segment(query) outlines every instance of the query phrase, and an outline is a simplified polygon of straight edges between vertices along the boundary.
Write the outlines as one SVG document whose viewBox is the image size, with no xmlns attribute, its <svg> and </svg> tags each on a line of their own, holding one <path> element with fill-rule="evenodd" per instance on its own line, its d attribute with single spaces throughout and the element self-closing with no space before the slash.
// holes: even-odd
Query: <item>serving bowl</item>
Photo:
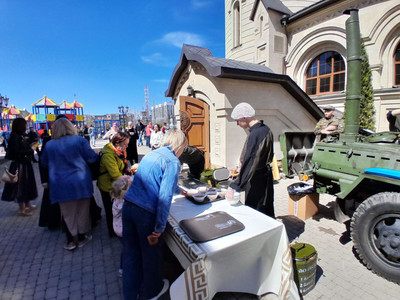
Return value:
<svg viewBox="0 0 400 300">
<path fill-rule="evenodd" d="M 206 194 L 210 201 L 214 201 L 218 196 L 218 193 L 215 191 L 210 191 L 206 193 Z"/>
<path fill-rule="evenodd" d="M 209 188 L 206 186 L 200 186 L 197 188 L 199 193 L 203 193 L 207 192 Z"/>
<path fill-rule="evenodd" d="M 196 193 L 198 194 L 193 194 L 192 196 L 195 201 L 199 202 L 203 202 L 206 196 L 206 194 L 204 193 Z"/>
<path fill-rule="evenodd" d="M 197 189 L 190 189 L 186 191 L 187 196 L 193 196 L 195 194 L 199 193 L 199 190 Z"/>
</svg>

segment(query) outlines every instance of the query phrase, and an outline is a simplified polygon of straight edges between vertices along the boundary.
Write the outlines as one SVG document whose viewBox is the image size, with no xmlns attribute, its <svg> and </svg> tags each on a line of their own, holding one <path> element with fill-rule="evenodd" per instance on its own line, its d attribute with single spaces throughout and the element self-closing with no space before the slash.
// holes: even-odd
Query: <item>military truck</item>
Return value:
<svg viewBox="0 0 400 300">
<path fill-rule="evenodd" d="M 354 247 L 363 263 L 371 270 L 377 274 L 393 282 L 400 283 L 400 155 L 399 134 L 392 132 L 368 133 L 359 129 L 359 123 L 361 91 L 361 42 L 358 15 L 356 8 L 345 12 L 350 15 L 346 22 L 347 46 L 347 84 L 345 110 L 345 130 L 336 141 L 316 142 L 313 133 L 286 133 L 281 136 L 281 147 L 286 155 L 283 161 L 284 173 L 296 172 L 302 175 L 313 177 L 316 193 L 327 193 L 337 197 L 335 213 L 338 219 L 350 221 L 350 229 Z"/>
</svg>

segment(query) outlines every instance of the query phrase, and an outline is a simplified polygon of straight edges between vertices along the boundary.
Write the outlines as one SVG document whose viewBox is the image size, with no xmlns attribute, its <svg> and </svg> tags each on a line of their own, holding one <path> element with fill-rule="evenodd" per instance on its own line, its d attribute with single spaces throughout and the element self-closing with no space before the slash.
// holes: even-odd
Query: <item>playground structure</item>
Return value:
<svg viewBox="0 0 400 300">
<path fill-rule="evenodd" d="M 45 129 L 51 132 L 51 128 L 58 115 L 63 114 L 78 127 L 83 128 L 85 124 L 84 121 L 84 116 L 83 105 L 76 100 L 72 103 L 68 103 L 64 99 L 59 105 L 45 95 L 33 104 L 32 105 L 32 113 L 28 113 L 25 111 L 21 111 L 12 105 L 4 109 L 1 113 L 0 126 L 3 131 L 11 131 L 11 122 L 17 117 L 24 117 L 27 122 L 28 128 L 32 127 L 41 134 Z M 95 132 L 104 134 L 112 125 L 114 123 L 120 124 L 120 120 L 116 119 L 101 119 L 99 120 L 94 120 Z"/>
<path fill-rule="evenodd" d="M 65 100 L 60 103 L 62 104 L 57 104 L 52 100 L 45 95 L 33 104 L 32 105 L 32 115 L 30 115 L 30 118 L 33 122 L 33 126 L 37 131 L 41 131 L 45 129 L 50 130 L 53 123 L 56 119 L 58 115 L 63 114 L 72 122 L 79 127 L 84 127 L 83 114 L 83 105 L 76 100 L 71 104 L 67 103 Z"/>
<path fill-rule="evenodd" d="M 12 120 L 16 118 L 16 116 L 20 114 L 20 110 L 16 108 L 12 105 L 9 107 L 4 109 L 1 113 L 1 129 L 4 131 L 10 131 L 10 127 Z"/>
<path fill-rule="evenodd" d="M 120 122 L 118 121 L 120 120 L 107 120 L 101 119 L 103 120 L 94 120 L 94 122 L 95 132 L 98 134 L 104 135 L 112 126 L 113 123 L 117 123 L 119 127 Z"/>
</svg>

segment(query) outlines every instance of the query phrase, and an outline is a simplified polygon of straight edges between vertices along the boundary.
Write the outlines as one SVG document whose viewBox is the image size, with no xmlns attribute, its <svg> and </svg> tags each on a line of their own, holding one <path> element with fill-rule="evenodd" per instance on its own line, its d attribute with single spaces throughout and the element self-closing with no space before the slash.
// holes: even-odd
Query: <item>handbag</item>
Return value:
<svg viewBox="0 0 400 300">
<path fill-rule="evenodd" d="M 93 163 L 88 163 L 88 165 L 92 175 L 92 181 L 93 181 L 97 180 L 99 176 L 104 175 L 100 173 L 100 164 L 101 158 L 103 154 L 102 151 L 100 151 L 98 160 L 97 160 Z"/>
<path fill-rule="evenodd" d="M 6 183 L 11 183 L 9 184 L 17 183 L 18 181 L 18 171 L 17 169 L 15 174 L 13 174 L 6 168 L 4 170 L 1 180 Z"/>
<path fill-rule="evenodd" d="M 122 209 L 124 201 L 125 200 L 118 198 L 114 198 L 116 199 L 113 199 L 112 209 L 113 219 L 113 229 L 117 236 L 122 237 L 122 231 L 123 233 L 122 224 Z"/>
</svg>

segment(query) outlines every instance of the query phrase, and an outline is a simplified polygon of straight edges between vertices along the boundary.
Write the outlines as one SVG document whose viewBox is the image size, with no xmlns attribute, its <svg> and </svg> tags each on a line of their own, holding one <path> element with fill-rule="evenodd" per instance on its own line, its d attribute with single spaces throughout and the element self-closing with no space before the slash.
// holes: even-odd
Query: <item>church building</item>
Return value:
<svg viewBox="0 0 400 300">
<path fill-rule="evenodd" d="M 173 99 L 178 126 L 187 133 L 190 144 L 196 146 L 205 152 L 206 166 L 220 166 L 233 167 L 237 164 L 247 134 L 230 117 L 233 107 L 241 102 L 248 102 L 255 108 L 257 119 L 263 120 L 272 130 L 274 137 L 274 150 L 278 160 L 283 157 L 279 142 L 279 135 L 285 132 L 313 131 L 316 123 L 323 115 L 321 108 L 327 105 L 334 105 L 340 114 L 344 109 L 346 82 L 346 43 L 345 22 L 349 15 L 342 14 L 346 9 L 355 8 L 359 10 L 361 34 L 365 45 L 372 71 L 372 82 L 374 91 L 377 131 L 388 131 L 386 112 L 400 107 L 400 2 L 396 0 L 383 1 L 371 0 L 366 1 L 346 0 L 308 0 L 304 1 L 288 0 L 225 0 L 225 58 L 214 57 L 209 49 L 192 45 L 183 45 L 180 59 L 172 75 L 165 95 Z"/>
<path fill-rule="evenodd" d="M 361 36 L 367 52 L 372 73 L 372 84 L 374 92 L 376 116 L 376 131 L 389 131 L 386 116 L 387 111 L 400 108 L 400 2 L 396 0 L 370 0 L 366 1 L 354 0 L 309 0 L 305 1 L 287 0 L 225 0 L 225 40 L 226 58 L 268 66 L 275 73 L 289 75 L 319 107 L 331 104 L 343 112 L 344 108 L 346 77 L 346 41 L 345 22 L 349 15 L 342 14 L 345 10 L 355 8 L 359 10 L 359 15 Z"/>
</svg>

